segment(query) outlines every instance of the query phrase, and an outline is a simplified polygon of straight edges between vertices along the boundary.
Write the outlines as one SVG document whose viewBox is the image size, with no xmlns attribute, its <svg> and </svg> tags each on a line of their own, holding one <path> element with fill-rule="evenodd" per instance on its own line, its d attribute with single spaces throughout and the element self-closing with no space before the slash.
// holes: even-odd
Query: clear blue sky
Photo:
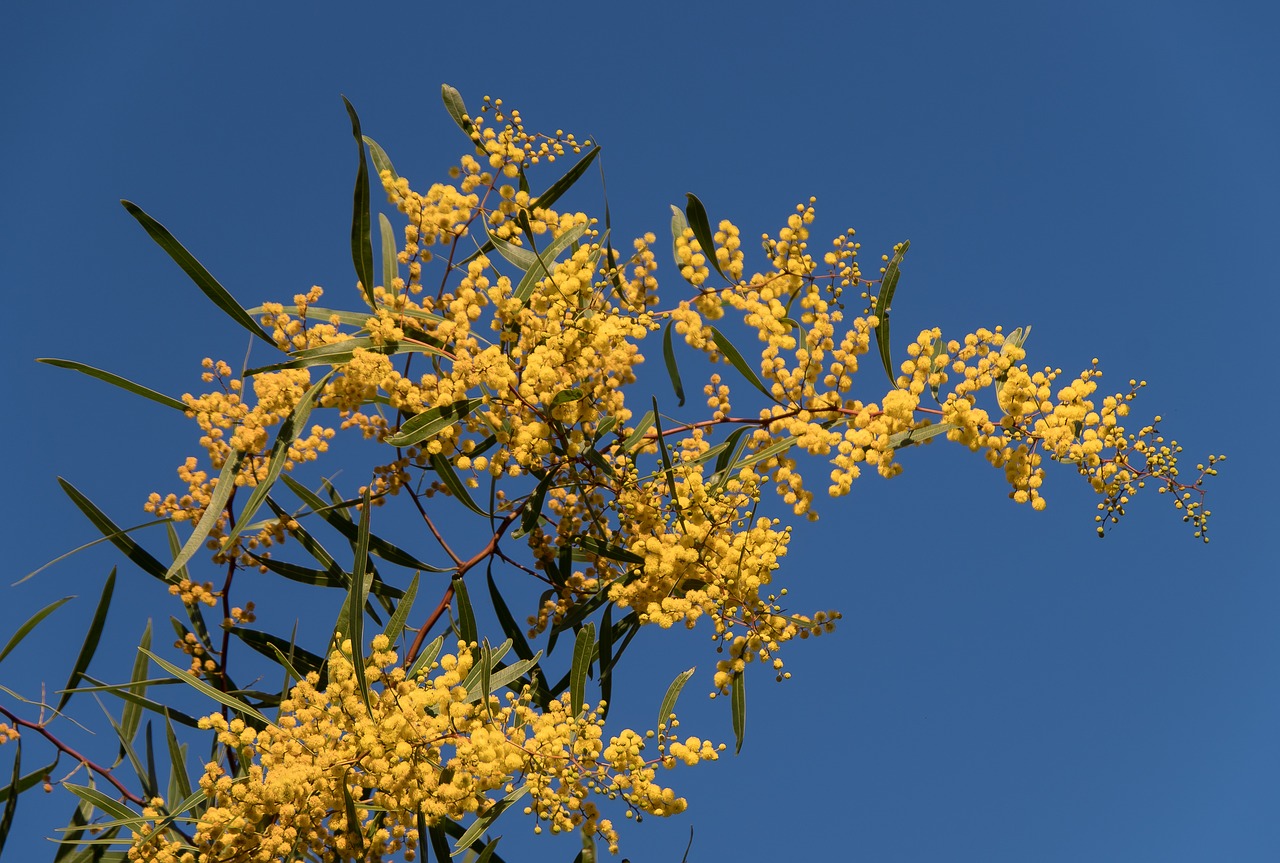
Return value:
<svg viewBox="0 0 1280 863">
<path fill-rule="evenodd" d="M 697 827 L 691 860 L 780 861 L 803 855 L 874 861 L 1268 861 L 1280 858 L 1280 587 L 1269 530 L 1276 479 L 1274 433 L 1278 116 L 1274 5 L 1261 3 L 795 3 L 594 4 L 569 13 L 563 5 L 299 4 L 4 4 L 0 9 L 4 119 L 0 274 L 11 332 L 2 344 L 9 412 L 0 437 L 10 457 L 2 528 L 10 562 L 0 595 L 0 636 L 57 596 L 77 594 L 40 632 L 59 645 L 27 645 L 0 665 L 0 683 L 32 696 L 62 683 L 107 570 L 121 564 L 118 599 L 94 673 L 123 680 L 147 616 L 165 646 L 172 612 L 150 579 L 108 550 L 85 553 L 15 588 L 7 584 L 95 534 L 54 483 L 63 474 L 125 525 L 142 521 L 146 493 L 169 488 L 195 437 L 177 415 L 72 373 L 33 364 L 36 355 L 82 359 L 174 395 L 197 388 L 198 360 L 211 352 L 237 363 L 245 343 L 117 204 L 127 196 L 168 226 L 246 306 L 321 284 L 343 297 L 353 283 L 347 241 L 354 150 L 339 94 L 347 95 L 402 173 L 430 183 L 460 154 L 462 141 L 439 107 L 441 81 L 521 107 L 530 128 L 571 130 L 602 142 L 616 233 L 661 232 L 687 190 L 751 235 L 776 228 L 796 202 L 818 195 L 818 237 L 856 226 L 869 257 L 905 238 L 913 242 L 895 305 L 898 332 L 1034 323 L 1030 361 L 1074 370 L 1101 356 L 1111 384 L 1146 377 L 1138 414 L 1162 413 L 1193 464 L 1211 450 L 1230 456 L 1211 493 L 1213 543 L 1195 542 L 1164 499 L 1147 494 L 1105 541 L 1093 535 L 1093 498 L 1067 469 L 1050 476 L 1045 514 L 1007 502 L 1000 476 L 975 457 L 940 446 L 909 454 L 906 474 L 889 484 L 868 475 L 815 526 L 800 528 L 783 576 L 800 606 L 840 608 L 846 617 L 835 635 L 791 649 L 789 684 L 752 681 L 745 754 L 670 777 L 692 803 L 686 817 L 626 828 L 623 852 L 637 863 L 680 860 L 690 823 Z M 650 637 L 629 664 L 641 689 L 621 713 L 647 722 L 668 679 L 690 665 L 712 668 L 709 641 Z M 53 807 L 25 800 L 10 848 L 13 860 L 47 859 L 39 835 L 65 822 L 71 802 L 55 794 Z M 508 859 L 572 859 L 572 844 L 533 839 L 516 819 L 501 826 Z M 731 740 L 726 704 L 704 704 L 698 677 L 681 701 L 708 736 Z M 327 597 L 303 622 L 324 626 L 337 609 Z"/>
</svg>

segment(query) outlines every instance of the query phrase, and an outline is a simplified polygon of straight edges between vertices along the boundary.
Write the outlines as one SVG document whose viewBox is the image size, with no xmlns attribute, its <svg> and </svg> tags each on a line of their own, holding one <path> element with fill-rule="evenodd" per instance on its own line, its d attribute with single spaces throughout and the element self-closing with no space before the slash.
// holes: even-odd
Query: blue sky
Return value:
<svg viewBox="0 0 1280 863">
<path fill-rule="evenodd" d="M 1007 502 L 1001 478 L 978 458 L 940 445 L 908 454 L 906 473 L 888 484 L 871 475 L 797 534 L 782 576 L 800 606 L 840 608 L 846 617 L 835 634 L 790 650 L 788 684 L 752 681 L 745 754 L 670 777 L 691 802 L 688 815 L 626 828 L 623 851 L 633 862 L 678 860 L 694 824 L 693 860 L 784 860 L 803 853 L 879 861 L 1272 861 L 1280 851 L 1280 649 L 1275 552 L 1264 540 L 1276 472 L 1269 396 L 1276 311 L 1276 10 L 1262 3 L 799 3 L 599 4 L 585 12 L 540 6 L 430 12 L 425 4 L 6 4 L 0 8 L 0 66 L 5 76 L 0 279 L 14 329 L 3 344 L 11 419 L 0 432 L 10 459 L 3 531 L 11 565 L 0 598 L 0 634 L 58 596 L 78 595 L 0 667 L 0 683 L 30 696 L 62 684 L 106 572 L 119 563 L 121 584 L 94 672 L 122 680 L 148 616 L 164 646 L 172 604 L 111 551 L 88 551 L 14 588 L 8 583 L 95 535 L 53 480 L 64 475 L 124 525 L 140 522 L 147 492 L 169 488 L 195 437 L 181 417 L 69 372 L 34 364 L 34 356 L 74 357 L 175 395 L 195 389 L 201 356 L 241 357 L 245 342 L 118 205 L 129 197 L 161 221 L 247 306 L 325 284 L 331 297 L 354 296 L 347 236 L 354 155 L 342 93 L 405 176 L 431 183 L 461 154 L 463 141 L 440 108 L 439 84 L 451 82 L 475 105 L 488 92 L 521 109 L 530 128 L 565 129 L 600 140 L 616 234 L 661 233 L 687 191 L 752 235 L 775 230 L 797 202 L 818 196 L 817 238 L 856 226 L 868 259 L 906 238 L 913 242 L 894 307 L 897 332 L 1034 324 L 1029 361 L 1076 370 L 1100 356 L 1111 384 L 1146 378 L 1136 415 L 1160 413 L 1192 465 L 1212 451 L 1230 455 L 1210 494 L 1213 543 L 1199 545 L 1163 499 L 1145 495 L 1105 541 L 1093 535 L 1094 498 L 1067 469 L 1050 473 L 1044 514 Z M 618 715 L 646 722 L 674 673 L 715 663 L 707 639 L 648 637 L 625 668 L 638 682 Z M 70 801 L 26 799 L 9 849 L 16 859 L 45 859 L 39 836 L 66 821 Z M 508 859 L 572 859 L 572 844 L 533 838 L 515 819 L 501 826 Z M 727 709 L 702 702 L 697 678 L 682 699 L 690 731 L 731 740 Z M 299 611 L 305 626 L 325 628 L 337 607 L 324 596 Z"/>
</svg>

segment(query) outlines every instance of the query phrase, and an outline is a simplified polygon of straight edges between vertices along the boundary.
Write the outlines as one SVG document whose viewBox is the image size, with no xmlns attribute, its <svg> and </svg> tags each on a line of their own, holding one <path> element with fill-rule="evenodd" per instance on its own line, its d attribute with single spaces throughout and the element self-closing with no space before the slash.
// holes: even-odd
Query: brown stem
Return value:
<svg viewBox="0 0 1280 863">
<path fill-rule="evenodd" d="M 111 769 L 102 766 L 84 756 L 47 730 L 44 725 L 19 718 L 7 709 L 0 705 L 0 712 L 16 726 L 30 729 L 38 733 L 51 743 L 54 747 L 101 776 L 109 782 L 129 801 L 141 807 L 146 802 L 139 796 L 129 791 L 112 773 Z"/>
</svg>

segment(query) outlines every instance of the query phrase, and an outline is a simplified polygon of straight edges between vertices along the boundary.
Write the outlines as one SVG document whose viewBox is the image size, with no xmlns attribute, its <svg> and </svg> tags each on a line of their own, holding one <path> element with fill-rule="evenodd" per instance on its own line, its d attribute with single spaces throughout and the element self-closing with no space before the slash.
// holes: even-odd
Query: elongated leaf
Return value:
<svg viewBox="0 0 1280 863">
<path fill-rule="evenodd" d="M 346 831 L 349 838 L 349 843 L 354 844 L 358 856 L 363 856 L 364 842 L 364 835 L 361 821 L 357 812 L 354 799 L 351 793 L 349 780 L 345 775 L 342 784 L 342 789 L 346 819 Z"/>
<path fill-rule="evenodd" d="M 692 193 L 687 193 L 686 214 L 689 226 L 693 229 L 694 234 L 708 263 L 723 279 L 728 280 L 719 265 L 715 252 L 713 236 L 705 209 L 700 200 Z"/>
<path fill-rule="evenodd" d="M 677 398 L 679 407 L 683 407 L 685 402 L 685 395 L 673 348 L 672 337 L 673 322 L 669 320 L 664 329 L 662 349 L 664 361 L 674 392 Z"/>
<path fill-rule="evenodd" d="M 671 226 L 673 258 L 678 269 L 682 266 L 680 258 L 676 250 L 676 241 L 683 236 L 684 231 L 690 227 L 688 221 L 684 212 L 674 205 L 671 205 L 672 214 Z"/>
<path fill-rule="evenodd" d="M 412 679 L 421 672 L 428 672 L 441 651 L 445 637 L 441 635 L 428 644 L 412 663 L 406 673 L 407 678 Z"/>
<path fill-rule="evenodd" d="M 352 360 L 357 349 L 373 354 L 389 356 L 412 353 L 449 356 L 436 345 L 417 340 L 403 339 L 393 343 L 375 344 L 370 336 L 357 336 L 347 339 L 295 352 L 292 360 L 249 369 L 243 373 L 246 378 L 266 373 L 289 369 L 309 368 L 320 365 L 340 366 Z"/>
<path fill-rule="evenodd" d="M 743 376 L 750 383 L 767 397 L 776 401 L 772 393 L 763 383 L 728 338 L 723 335 L 717 328 L 710 327 L 713 339 L 718 349 Z"/>
<path fill-rule="evenodd" d="M 1027 326 L 1026 328 L 1018 327 L 1011 331 L 1005 338 L 1005 345 L 1010 345 L 1019 348 L 1023 346 L 1031 330 L 1031 326 Z M 994 388 L 996 397 L 998 402 L 1007 376 L 1003 374 L 996 379 Z"/>
<path fill-rule="evenodd" d="M 897 386 L 891 359 L 889 317 L 893 296 L 900 276 L 900 265 L 910 245 L 910 241 L 903 241 L 898 247 L 885 269 L 876 303 L 872 310 L 879 319 L 878 325 L 872 329 L 879 355 L 891 385 Z"/>
<path fill-rule="evenodd" d="M 183 402 L 109 372 L 76 361 L 54 358 L 37 358 L 36 362 L 80 372 L 168 407 L 184 412 L 188 409 Z"/>
<path fill-rule="evenodd" d="M 539 265 L 539 259 L 536 253 L 522 246 L 517 246 L 493 232 L 486 223 L 486 229 L 488 233 L 489 241 L 497 252 L 505 259 L 524 273 Z"/>
<path fill-rule="evenodd" d="M 646 412 L 621 444 L 621 450 L 628 453 L 632 451 L 643 442 L 646 434 L 654 426 L 656 418 L 656 409 Z"/>
<path fill-rule="evenodd" d="M 106 580 L 96 608 L 80 650 L 74 663 L 69 677 L 54 712 L 60 713 L 78 684 L 82 673 L 86 671 L 98 646 L 112 598 L 117 570 L 113 567 Z"/>
<path fill-rule="evenodd" d="M 945 341 L 940 338 L 935 341 L 930 359 L 930 376 L 938 372 L 936 361 L 945 348 Z M 941 404 L 939 397 L 940 384 L 930 383 L 931 394 L 936 403 Z"/>
<path fill-rule="evenodd" d="M 357 113 L 351 103 L 343 96 L 343 101 L 352 124 L 352 132 L 358 148 L 358 168 L 353 198 L 353 210 L 351 234 L 352 256 L 355 272 L 370 308 L 376 307 L 373 289 L 373 257 L 370 226 L 370 193 L 364 142 Z"/>
<path fill-rule="evenodd" d="M 937 423 L 897 433 L 890 436 L 889 443 L 894 450 L 921 443 L 927 440 L 959 427 L 956 423 Z"/>
<path fill-rule="evenodd" d="M 165 580 L 177 579 L 177 573 L 202 547 L 209 534 L 222 516 L 228 502 L 235 487 L 235 478 L 246 454 L 240 450 L 232 450 L 231 456 L 224 465 L 209 501 L 200 519 L 178 555 L 165 573 Z"/>
<path fill-rule="evenodd" d="M 465 582 L 463 578 L 455 577 L 452 582 L 458 609 L 458 617 L 457 622 L 459 639 L 469 645 L 478 642 L 476 620 Z"/>
<path fill-rule="evenodd" d="M 628 550 L 595 537 L 582 535 L 575 538 L 576 545 L 593 555 L 622 562 L 636 564 L 643 564 L 645 559 Z"/>
<path fill-rule="evenodd" d="M 529 789 L 527 785 L 522 785 L 516 789 L 490 807 L 467 828 L 455 844 L 454 856 L 463 851 L 485 832 L 504 811 L 527 794 Z"/>
<path fill-rule="evenodd" d="M 733 678 L 731 689 L 731 703 L 732 725 L 735 736 L 735 754 L 740 753 L 745 733 L 745 672 L 738 672 Z"/>
<path fill-rule="evenodd" d="M 453 465 L 448 458 L 434 453 L 429 459 L 433 469 L 441 479 L 451 495 L 470 510 L 486 518 L 493 517 L 477 505 L 464 484 L 457 474 Z"/>
<path fill-rule="evenodd" d="M 135 204 L 127 200 L 121 200 L 122 205 L 142 226 L 152 238 L 220 309 L 255 336 L 274 346 L 274 340 L 234 299 L 182 244 L 177 241 L 166 228 Z"/>
<path fill-rule="evenodd" d="M 476 693 L 478 700 L 483 700 L 489 720 L 493 720 L 492 704 L 489 696 L 492 691 L 491 686 L 492 664 L 494 662 L 493 653 L 487 638 L 482 641 L 480 661 L 478 668 L 479 674 L 479 689 Z"/>
<path fill-rule="evenodd" d="M 389 292 L 394 291 L 394 283 L 399 277 L 398 254 L 396 238 L 392 224 L 385 214 L 378 213 L 381 244 L 383 286 Z"/>
<path fill-rule="evenodd" d="M 17 809 L 21 779 L 21 761 L 22 741 L 20 737 L 16 742 L 14 748 L 15 755 L 11 775 L 11 783 L 6 789 L 12 788 L 14 792 L 7 795 L 3 812 L 0 816 L 0 854 L 3 850 Z"/>
<path fill-rule="evenodd" d="M 177 579 L 170 578 L 167 574 L 165 566 L 138 545 L 85 496 L 64 478 L 59 477 L 58 481 L 63 490 L 77 507 L 84 513 L 98 530 L 142 570 L 168 583 L 176 583 Z"/>
<path fill-rule="evenodd" d="M 658 412 L 656 396 L 652 398 L 656 437 L 664 473 L 667 483 L 671 507 L 676 512 L 680 525 L 684 529 L 684 520 L 683 513 L 678 504 L 678 492 L 671 457 L 665 442 Z"/>
<path fill-rule="evenodd" d="M 351 587 L 346 606 L 347 611 L 346 632 L 351 644 L 352 658 L 357 689 L 371 719 L 373 714 L 372 699 L 363 658 L 364 654 L 364 610 L 369 590 L 369 575 L 367 571 L 371 508 L 370 490 L 366 488 L 363 495 L 352 574 Z"/>
<path fill-rule="evenodd" d="M 487 690 L 482 690 L 482 686 L 477 686 L 472 691 L 469 687 L 468 702 L 475 702 L 487 695 L 519 681 L 532 671 L 537 669 L 541 651 L 529 659 L 516 662 L 511 665 L 491 672 L 487 686 Z M 513 690 L 518 688 L 512 685 Z"/>
<path fill-rule="evenodd" d="M 581 237 L 586 231 L 586 225 L 575 225 L 550 243 L 547 248 L 537 255 L 537 265 L 529 269 L 522 278 L 513 293 L 513 297 L 523 302 L 527 301 L 532 294 L 538 282 L 545 278 L 550 278 L 557 256 Z"/>
<path fill-rule="evenodd" d="M 170 763 L 171 774 L 169 800 L 184 800 L 191 795 L 192 789 L 186 763 L 187 747 L 179 744 L 172 723 L 166 714 L 166 740 Z M 181 811 L 176 809 L 171 811 Z"/>
<path fill-rule="evenodd" d="M 677 675 L 668 688 L 662 700 L 658 718 L 658 727 L 666 727 L 668 736 L 672 736 L 671 717 L 681 691 L 694 674 L 696 668 L 693 667 Z"/>
<path fill-rule="evenodd" d="M 235 636 L 255 651 L 275 661 L 283 657 L 288 666 L 287 670 L 297 679 L 301 680 L 309 672 L 319 673 L 324 664 L 323 658 L 285 639 L 267 632 L 236 625 L 230 631 Z"/>
<path fill-rule="evenodd" d="M 541 518 L 546 495 L 556 476 L 556 471 L 551 471 L 541 478 L 534 492 L 528 499 L 523 507 L 521 524 L 518 530 L 513 533 L 513 538 L 517 539 L 537 528 Z"/>
<path fill-rule="evenodd" d="M 375 173 L 380 176 L 382 172 L 389 171 L 394 179 L 400 178 L 384 149 L 371 138 L 365 134 L 362 138 L 364 144 L 368 146 Z"/>
<path fill-rule="evenodd" d="M 0 789 L 0 801 L 6 801 L 15 794 L 21 794 L 38 785 L 43 783 L 56 767 L 58 763 L 56 759 L 54 761 L 22 776 L 16 783 L 12 782 Z"/>
<path fill-rule="evenodd" d="M 267 717 L 245 702 L 230 695 L 222 692 L 165 660 L 148 650 L 143 652 L 176 679 L 192 687 L 207 697 L 224 705 L 265 726 L 274 725 Z"/>
<path fill-rule="evenodd" d="M 534 655 L 525 637 L 524 629 L 515 619 L 500 592 L 490 570 L 487 574 L 487 582 L 492 605 L 503 632 L 512 642 L 516 655 L 522 659 L 531 659 Z"/>
<path fill-rule="evenodd" d="M 460 92 L 455 88 L 447 84 L 442 84 L 442 97 L 447 111 L 457 125 L 470 139 L 475 133 L 475 128 L 471 122 Z"/>
<path fill-rule="evenodd" d="M 724 443 L 724 448 L 718 455 L 712 474 L 713 486 L 718 488 L 724 485 L 729 478 L 732 469 L 746 444 L 744 437 L 749 429 L 741 428 L 730 434 Z"/>
<path fill-rule="evenodd" d="M 397 433 L 387 438 L 387 443 L 397 447 L 410 446 L 419 443 L 460 422 L 468 415 L 483 404 L 483 398 L 471 398 L 457 401 L 450 405 L 436 407 L 415 415 L 405 422 Z"/>
<path fill-rule="evenodd" d="M 541 208 L 549 208 L 576 183 L 599 154 L 600 150 L 599 145 L 593 145 L 568 171 L 553 183 L 540 195 L 536 197 L 534 205 Z"/>
<path fill-rule="evenodd" d="M 0 662 L 4 659 L 38 624 L 73 597 L 67 596 L 51 603 L 38 611 L 19 627 L 0 652 Z"/>
<path fill-rule="evenodd" d="M 316 399 L 335 373 L 331 371 L 308 389 L 283 422 L 277 434 L 270 453 L 266 475 L 260 479 L 242 508 L 235 525 L 229 532 L 222 545 L 222 552 L 226 553 L 231 549 L 244 528 L 265 500 L 270 490 L 282 472 L 289 457 L 289 451 L 294 442 L 306 432 L 306 425 Z"/>
<path fill-rule="evenodd" d="M 413 606 L 419 586 L 419 573 L 415 572 L 408 586 L 390 618 L 384 632 L 388 639 L 394 644 L 399 638 L 405 627 L 408 616 Z"/>
<path fill-rule="evenodd" d="M 140 698 L 144 697 L 147 687 L 147 673 L 149 669 L 147 658 L 140 652 L 151 647 L 152 632 L 150 619 L 148 619 L 139 643 L 139 651 L 135 654 L 128 692 Z M 135 702 L 126 700 L 121 719 L 120 729 L 123 740 L 132 741 L 135 737 L 141 718 L 142 708 Z"/>
<path fill-rule="evenodd" d="M 574 716 L 580 715 L 584 709 L 586 679 L 589 674 L 595 646 L 595 625 L 588 623 L 579 630 L 576 637 L 570 675 L 570 706 Z"/>
<path fill-rule="evenodd" d="M 135 823 L 140 824 L 145 820 L 141 814 L 133 812 L 128 807 L 93 787 L 76 785 L 69 783 L 62 783 L 63 787 L 113 819 L 129 824 Z"/>
<path fill-rule="evenodd" d="M 176 709 L 151 699 L 133 693 L 129 683 L 107 684 L 86 673 L 80 673 L 80 679 L 90 684 L 77 686 L 76 692 L 88 693 L 103 692 L 109 693 L 126 702 L 134 704 L 143 709 L 162 715 L 171 715 L 174 720 L 188 727 L 197 728 L 198 720 Z M 146 680 L 147 687 L 174 684 L 181 682 L 169 677 L 162 678 L 150 678 Z"/>
<path fill-rule="evenodd" d="M 64 863 L 75 850 L 76 846 L 84 835 L 86 827 L 93 813 L 92 804 L 77 798 L 77 803 L 66 828 L 60 828 L 64 835 L 54 855 L 54 863 Z"/>
<path fill-rule="evenodd" d="M 599 664 L 599 673 L 598 682 L 601 692 L 601 700 L 604 704 L 601 718 L 605 718 L 612 702 L 611 692 L 612 676 L 612 669 L 615 661 L 614 650 L 614 638 L 615 634 L 612 619 L 613 603 L 607 603 L 601 621 L 600 634 L 597 646 L 597 653 Z"/>
</svg>

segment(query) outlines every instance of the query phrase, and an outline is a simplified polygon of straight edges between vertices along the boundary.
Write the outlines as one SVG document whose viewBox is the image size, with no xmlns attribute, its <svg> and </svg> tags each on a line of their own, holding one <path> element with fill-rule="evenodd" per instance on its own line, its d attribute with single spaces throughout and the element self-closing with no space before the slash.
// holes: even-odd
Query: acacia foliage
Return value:
<svg viewBox="0 0 1280 863">
<path fill-rule="evenodd" d="M 148 626 L 127 683 L 102 683 L 89 670 L 114 595 L 115 573 L 107 577 L 87 638 L 52 711 L 34 720 L 2 705 L 4 736 L 16 741 L 0 836 L 8 835 L 21 794 L 47 781 L 75 795 L 75 811 L 58 853 L 61 860 L 375 860 L 466 852 L 497 861 L 495 821 L 514 806 L 550 832 L 579 832 L 583 859 L 594 859 L 597 840 L 618 851 L 617 814 L 674 816 L 687 802 L 659 780 L 665 769 L 717 759 L 726 746 L 678 733 L 673 708 L 693 669 L 676 674 L 650 729 L 612 729 L 607 719 L 618 661 L 643 631 L 708 625 L 720 655 L 706 685 L 728 700 L 736 752 L 743 746 L 748 675 L 785 680 L 784 645 L 834 628 L 839 612 L 795 613 L 774 581 L 791 537 L 783 516 L 815 518 L 814 465 L 831 498 L 845 496 L 865 468 L 890 478 L 902 470 L 900 452 L 941 439 L 980 454 L 1006 475 L 1012 500 L 1043 510 L 1046 469 L 1054 461 L 1078 473 L 1100 496 L 1098 533 L 1119 520 L 1131 496 L 1149 484 L 1170 497 L 1197 537 L 1208 539 L 1202 484 L 1221 456 L 1181 477 L 1176 442 L 1163 439 L 1156 420 L 1131 431 L 1124 423 L 1141 383 L 1100 395 L 1097 361 L 1073 378 L 1025 364 L 1030 327 L 982 329 L 948 341 L 937 328 L 919 331 L 895 364 L 889 318 L 909 243 L 899 243 L 867 277 L 850 229 L 819 254 L 810 247 L 815 201 L 802 202 L 763 246 L 764 269 L 751 274 L 736 225 L 711 219 L 695 194 L 672 213 L 669 248 L 650 233 L 617 249 L 605 200 L 602 219 L 554 207 L 597 164 L 598 143 L 526 131 L 520 114 L 488 99 L 474 116 L 448 85 L 443 104 L 468 141 L 450 181 L 422 187 L 401 176 L 347 103 L 358 155 L 350 242 L 357 283 L 355 308 L 322 306 L 322 288 L 246 310 L 159 221 L 128 200 L 123 206 L 219 308 L 280 356 L 242 371 L 212 357 L 204 362 L 205 393 L 175 398 L 74 360 L 42 360 L 93 376 L 195 419 L 201 447 L 179 467 L 180 489 L 145 502 L 167 534 L 167 555 L 158 557 L 66 480 L 62 488 L 105 538 L 176 598 L 177 663 L 153 650 Z M 345 599 L 325 643 L 300 644 L 290 630 L 259 629 L 245 570 L 342 592 Z M 118 697 L 120 763 L 110 767 L 66 745 L 55 724 L 73 697 L 93 691 Z M 304 484 L 295 468 L 327 457 L 330 439 L 347 431 L 375 448 L 378 464 L 355 488 Z M 671 396 L 632 396 L 646 338 L 665 365 Z M 374 515 L 395 501 L 418 514 L 416 535 L 385 536 Z M 677 366 L 678 340 L 706 359 L 697 377 L 706 409 L 685 408 L 690 369 Z M 52 751 L 54 762 L 24 773 L 22 743 L 32 738 Z M 659 260 L 670 256 L 686 286 L 659 297 Z M 58 609 L 65 599 L 38 611 L 12 636 L 0 659 Z M 205 700 L 203 716 L 180 711 L 176 680 Z M 201 774 L 187 775 L 187 751 L 197 739 L 211 753 Z M 459 517 L 481 525 L 482 541 L 463 549 Z M 238 682 L 263 677 L 264 665 L 285 682 L 270 692 Z M 512 608 L 517 582 L 538 584 L 539 599 Z M 373 206 L 373 175 L 402 226 Z M 219 583 L 194 578 L 192 568 L 213 564 Z M 866 380 L 865 363 L 883 368 L 889 385 Z"/>
</svg>

